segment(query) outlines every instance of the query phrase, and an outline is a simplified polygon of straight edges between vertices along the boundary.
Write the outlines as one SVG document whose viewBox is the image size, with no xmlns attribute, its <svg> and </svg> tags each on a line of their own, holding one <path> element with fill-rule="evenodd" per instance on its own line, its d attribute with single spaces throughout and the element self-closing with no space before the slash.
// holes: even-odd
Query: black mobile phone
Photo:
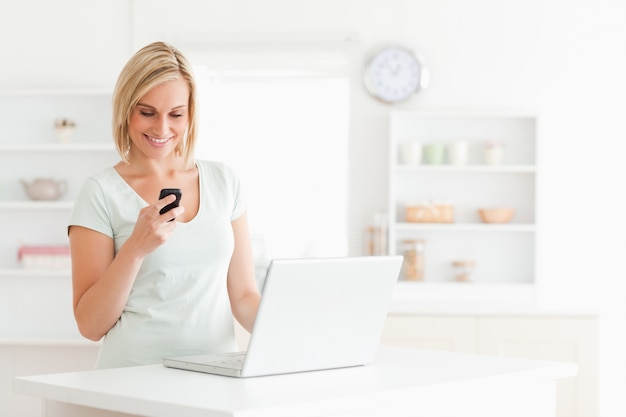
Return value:
<svg viewBox="0 0 626 417">
<path fill-rule="evenodd" d="M 176 197 L 176 200 L 162 208 L 159 213 L 163 214 L 174 208 L 179 206 L 182 195 L 181 189 L 177 188 L 165 188 L 160 191 L 159 200 L 173 193 Z"/>
</svg>

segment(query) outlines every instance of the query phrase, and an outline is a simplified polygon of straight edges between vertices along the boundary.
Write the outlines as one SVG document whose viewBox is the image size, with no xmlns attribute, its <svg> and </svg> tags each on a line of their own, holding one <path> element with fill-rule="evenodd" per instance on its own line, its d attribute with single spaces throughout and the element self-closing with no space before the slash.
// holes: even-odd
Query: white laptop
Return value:
<svg viewBox="0 0 626 417">
<path fill-rule="evenodd" d="M 236 377 L 251 377 L 357 366 L 366 364 L 374 360 L 403 259 L 399 256 L 372 256 L 365 257 L 324 258 L 273 260 L 269 267 L 257 316 L 246 352 L 217 353 L 169 358 L 164 358 L 163 364 L 168 367 Z"/>
</svg>

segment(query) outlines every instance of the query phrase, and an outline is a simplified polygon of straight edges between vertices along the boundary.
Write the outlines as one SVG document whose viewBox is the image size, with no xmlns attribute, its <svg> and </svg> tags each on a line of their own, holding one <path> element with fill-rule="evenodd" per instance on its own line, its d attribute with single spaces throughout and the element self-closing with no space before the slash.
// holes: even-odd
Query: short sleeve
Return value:
<svg viewBox="0 0 626 417">
<path fill-rule="evenodd" d="M 111 221 L 111 216 L 106 203 L 105 194 L 97 181 L 92 178 L 88 178 L 79 192 L 73 207 L 68 226 L 81 226 L 104 234 L 113 238 L 114 233 Z"/>
<path fill-rule="evenodd" d="M 204 178 L 203 185 L 204 191 L 209 200 L 218 201 L 223 213 L 231 222 L 237 219 L 244 214 L 247 208 L 242 185 L 240 180 L 234 169 L 228 165 L 222 162 L 202 160 L 197 160 L 196 164 L 201 171 Z"/>
<path fill-rule="evenodd" d="M 246 209 L 245 199 L 243 193 L 240 179 L 236 174 L 231 168 L 227 168 L 227 171 L 229 171 L 230 185 L 231 191 L 233 198 L 233 207 L 231 217 L 231 221 L 235 220 L 245 213 Z"/>
</svg>

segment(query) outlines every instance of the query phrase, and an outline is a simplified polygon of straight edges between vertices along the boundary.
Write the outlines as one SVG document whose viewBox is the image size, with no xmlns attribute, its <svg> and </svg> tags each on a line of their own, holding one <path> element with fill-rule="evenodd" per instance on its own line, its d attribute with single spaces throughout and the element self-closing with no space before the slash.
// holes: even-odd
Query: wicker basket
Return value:
<svg viewBox="0 0 626 417">
<path fill-rule="evenodd" d="M 405 206 L 405 218 L 406 222 L 419 223 L 454 223 L 454 206 L 447 204 L 419 204 L 417 205 L 409 205 Z"/>
</svg>

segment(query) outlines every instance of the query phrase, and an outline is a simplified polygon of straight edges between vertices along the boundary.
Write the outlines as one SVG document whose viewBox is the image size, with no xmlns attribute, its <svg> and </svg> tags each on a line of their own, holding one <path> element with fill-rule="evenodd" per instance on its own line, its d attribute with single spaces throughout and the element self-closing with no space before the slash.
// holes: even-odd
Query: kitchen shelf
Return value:
<svg viewBox="0 0 626 417">
<path fill-rule="evenodd" d="M 71 278 L 71 271 L 68 269 L 61 269 L 57 270 L 53 269 L 28 269 L 17 267 L 13 268 L 0 268 L 0 277 L 50 277 Z"/>
<path fill-rule="evenodd" d="M 424 282 L 400 281 L 399 292 L 411 299 L 419 298 L 420 303 L 427 300 L 439 302 L 533 302 L 535 284 L 535 244 L 537 236 L 536 215 L 536 187 L 538 172 L 536 163 L 537 121 L 534 115 L 521 112 L 436 112 L 393 110 L 390 114 L 389 165 L 389 193 L 387 215 L 387 250 L 389 254 L 402 254 L 402 241 L 419 239 L 424 241 Z M 458 165 L 452 165 L 446 157 L 442 163 L 429 165 L 422 161 L 412 165 L 405 165 L 400 159 L 400 152 L 406 142 L 415 142 L 417 146 L 431 144 L 448 145 L 461 141 L 468 145 L 467 163 Z M 410 223 L 406 221 L 405 207 L 417 204 L 454 206 L 454 223 Z M 482 223 L 477 210 L 485 207 L 511 207 L 516 210 L 512 222 L 501 224 Z M 486 141 L 498 141 L 505 147 L 504 160 L 499 164 L 489 165 L 483 151 Z M 457 282 L 453 262 L 461 260 L 476 261 L 469 283 Z"/>
<path fill-rule="evenodd" d="M 536 172 L 536 165 L 501 165 L 497 166 L 481 165 L 452 166 L 448 165 L 434 166 L 414 166 L 398 165 L 396 169 L 398 173 L 426 173 L 430 172 L 437 173 L 443 173 L 447 172 L 452 173 L 490 173 L 494 174 L 503 173 L 519 173 L 523 174 Z"/>
<path fill-rule="evenodd" d="M 74 336 L 58 337 L 36 337 L 32 336 L 14 337 L 5 337 L 7 336 L 0 337 L 0 346 L 6 347 L 10 346 L 19 347 L 89 347 L 99 348 L 102 342 L 101 341 L 95 342 L 87 339 L 78 335 Z"/>
<path fill-rule="evenodd" d="M 527 232 L 531 233 L 536 231 L 536 225 L 532 224 L 514 224 L 510 223 L 506 224 L 498 224 L 494 223 L 486 224 L 456 223 L 445 224 L 425 223 L 413 223 L 399 222 L 395 224 L 395 229 L 398 231 L 416 232 L 421 231 L 441 231 L 460 232 L 464 231 L 469 232 Z"/>
<path fill-rule="evenodd" d="M 0 210 L 63 210 L 70 209 L 74 206 L 72 201 L 0 201 Z"/>
<path fill-rule="evenodd" d="M 110 91 L 106 89 L 18 89 L 14 90 L 8 89 L 0 89 L 0 97 L 36 98 L 47 97 L 55 98 L 78 97 L 84 97 L 88 98 L 90 97 L 99 96 L 110 99 L 111 95 Z"/>
<path fill-rule="evenodd" d="M 87 152 L 85 151 L 94 152 L 110 152 L 115 150 L 113 143 L 72 143 L 68 144 L 50 143 L 38 143 L 17 144 L 0 144 L 0 152 Z"/>
<path fill-rule="evenodd" d="M 11 121 L 4 124 L 3 134 L 0 138 L 0 145 L 3 150 L 11 151 L 20 150 L 78 150 L 84 145 L 97 145 L 103 143 L 110 143 L 111 133 L 111 93 L 103 90 L 0 90 L 0 121 Z M 62 118 L 75 121 L 75 126 L 71 141 L 67 144 L 58 142 L 55 127 L 55 121 Z"/>
</svg>

